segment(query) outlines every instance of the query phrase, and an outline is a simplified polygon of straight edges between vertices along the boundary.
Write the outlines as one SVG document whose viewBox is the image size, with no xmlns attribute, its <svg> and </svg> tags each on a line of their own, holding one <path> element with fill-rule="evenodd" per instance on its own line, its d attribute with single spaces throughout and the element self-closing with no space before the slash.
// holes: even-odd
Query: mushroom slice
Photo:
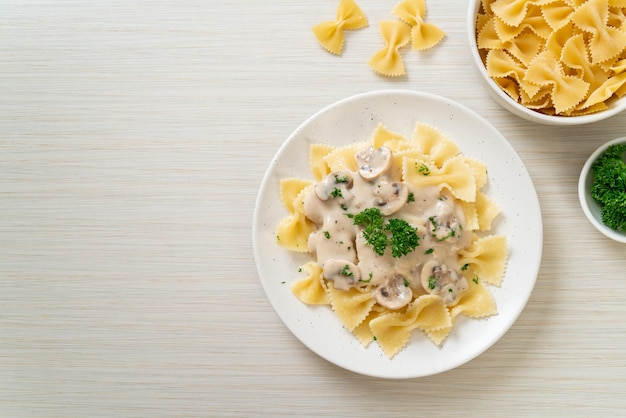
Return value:
<svg viewBox="0 0 626 418">
<path fill-rule="evenodd" d="M 449 196 L 443 193 L 438 200 L 435 209 L 436 215 L 430 219 L 431 225 L 431 235 L 438 240 L 441 241 L 445 240 L 452 241 L 456 240 L 462 236 L 463 229 L 461 221 L 457 216 L 456 206 L 453 199 Z"/>
<path fill-rule="evenodd" d="M 315 193 L 318 198 L 323 201 L 327 201 L 331 197 L 346 197 L 344 192 L 351 189 L 353 186 L 353 182 L 352 173 L 347 170 L 341 170 L 329 174 L 321 181 L 314 186 Z"/>
<path fill-rule="evenodd" d="M 389 309 L 396 310 L 401 308 L 409 304 L 414 296 L 409 286 L 409 282 L 400 274 L 396 274 L 386 282 L 383 286 L 379 286 L 374 293 L 374 298 L 378 304 Z"/>
<path fill-rule="evenodd" d="M 448 305 L 453 305 L 457 303 L 464 292 L 469 288 L 466 280 L 462 275 L 458 274 L 455 270 L 448 267 L 447 265 L 436 260 L 430 260 L 423 267 L 421 275 L 421 282 L 423 287 L 427 292 L 438 296 Z"/>
<path fill-rule="evenodd" d="M 325 279 L 333 281 L 336 289 L 347 291 L 348 290 L 360 281 L 361 277 L 360 269 L 353 263 L 345 260 L 331 259 L 325 262 L 323 266 L 323 275 Z"/>
<path fill-rule="evenodd" d="M 382 146 L 376 149 L 372 146 L 369 146 L 368 148 L 359 152 L 355 155 L 355 159 L 358 165 L 358 172 L 364 179 L 371 180 L 375 179 L 384 173 L 391 167 L 392 159 L 392 152 L 388 147 Z"/>
<path fill-rule="evenodd" d="M 380 181 L 373 192 L 376 197 L 373 204 L 380 209 L 382 214 L 388 216 L 400 210 L 407 202 L 409 192 L 407 185 L 401 182 L 394 182 Z"/>
</svg>

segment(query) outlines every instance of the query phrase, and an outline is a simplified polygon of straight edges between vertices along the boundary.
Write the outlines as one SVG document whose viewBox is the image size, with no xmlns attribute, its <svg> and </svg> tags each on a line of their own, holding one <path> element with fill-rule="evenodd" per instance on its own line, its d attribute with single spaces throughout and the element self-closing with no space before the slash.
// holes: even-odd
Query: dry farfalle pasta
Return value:
<svg viewBox="0 0 626 418">
<path fill-rule="evenodd" d="M 370 59 L 369 64 L 376 72 L 384 76 L 395 77 L 406 75 L 403 60 L 398 50 L 410 42 L 413 49 L 422 51 L 433 47 L 443 39 L 445 32 L 433 24 L 424 22 L 426 7 L 425 0 L 403 0 L 395 6 L 392 12 L 399 17 L 400 21 L 385 21 L 380 23 L 380 32 L 386 46 L 379 51 Z"/>
<path fill-rule="evenodd" d="M 401 21 L 381 21 L 378 26 L 385 46 L 371 57 L 368 63 L 372 69 L 381 75 L 391 77 L 402 76 L 406 74 L 404 64 L 399 49 L 411 43 L 413 49 L 423 51 L 431 48 L 440 42 L 445 36 L 445 32 L 432 23 L 425 22 L 426 6 L 425 0 L 402 0 L 392 11 Z M 328 21 L 315 25 L 312 29 L 315 36 L 323 48 L 332 54 L 341 55 L 344 42 L 344 30 L 356 30 L 368 26 L 368 19 L 354 0 L 340 0 L 337 9 L 335 21 Z"/>
<path fill-rule="evenodd" d="M 344 30 L 357 30 L 368 26 L 368 21 L 366 16 L 354 0 L 340 0 L 337 8 L 335 21 L 328 21 L 315 25 L 312 30 L 322 47 L 333 54 L 340 55 L 342 52 L 344 41 Z"/>
<path fill-rule="evenodd" d="M 404 22 L 411 26 L 411 34 L 412 48 L 415 50 L 425 50 L 431 48 L 440 42 L 445 35 L 445 32 L 435 25 L 424 21 L 426 10 L 426 5 L 425 0 L 403 0 L 395 6 L 392 12 Z"/>
<path fill-rule="evenodd" d="M 626 92 L 626 0 L 482 0 L 481 8 L 477 16 L 477 44 L 488 74 L 506 93 L 519 103 L 529 108 L 549 115 L 572 116 L 598 112 L 607 108 L 607 101 L 623 96 Z"/>
<path fill-rule="evenodd" d="M 398 50 L 409 43 L 411 34 L 409 26 L 402 22 L 398 21 L 381 21 L 379 25 L 381 35 L 385 43 L 385 47 L 374 54 L 368 63 L 372 69 L 378 73 L 385 76 L 394 77 L 401 76 L 406 74 L 402 57 Z"/>
</svg>

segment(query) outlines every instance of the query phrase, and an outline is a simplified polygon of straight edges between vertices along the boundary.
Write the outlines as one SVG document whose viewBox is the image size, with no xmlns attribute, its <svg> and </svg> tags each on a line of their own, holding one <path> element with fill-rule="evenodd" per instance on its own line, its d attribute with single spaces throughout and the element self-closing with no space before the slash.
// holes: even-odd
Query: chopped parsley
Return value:
<svg viewBox="0 0 626 418">
<path fill-rule="evenodd" d="M 434 216 L 433 218 L 432 216 L 428 218 L 433 228 L 432 231 L 434 233 L 438 227 L 437 221 L 436 223 Z"/>
<path fill-rule="evenodd" d="M 416 229 L 403 219 L 392 218 L 388 220 L 385 230 L 391 232 L 391 243 L 392 257 L 399 258 L 402 256 L 406 255 L 415 249 L 419 244 L 419 237 L 417 234 Z"/>
<path fill-rule="evenodd" d="M 449 238 L 454 237 L 456 234 L 456 230 L 454 229 L 450 229 L 449 233 L 443 237 L 438 239 L 438 241 L 444 241 Z"/>
<path fill-rule="evenodd" d="M 328 231 L 324 231 L 323 233 L 326 239 L 330 239 L 331 237 L 330 232 Z"/>
<path fill-rule="evenodd" d="M 428 279 L 428 287 L 430 290 L 434 290 L 436 288 L 437 278 L 433 276 L 430 276 Z"/>
<path fill-rule="evenodd" d="M 478 284 L 479 279 L 477 278 L 479 277 L 475 277 L 471 280 L 476 284 Z"/>
<path fill-rule="evenodd" d="M 409 193 L 407 199 L 407 203 L 415 202 L 415 197 L 414 193 L 410 192 L 412 193 Z"/>
<path fill-rule="evenodd" d="M 349 183 L 349 179 L 350 180 L 348 176 L 339 177 L 339 176 L 335 174 L 334 177 L 335 177 L 335 181 L 337 184 L 342 183 Z"/>
<path fill-rule="evenodd" d="M 608 227 L 617 231 L 626 231 L 626 162 L 624 159 L 624 153 L 626 153 L 626 144 L 622 143 L 612 145 L 592 164 L 592 168 L 595 175 L 595 179 L 591 189 L 591 195 L 596 203 L 600 206 L 602 222 Z"/>
<path fill-rule="evenodd" d="M 435 217 L 432 216 L 428 218 L 432 226 L 431 232 L 431 236 L 436 239 L 437 235 L 437 230 L 441 228 L 445 228 L 449 230 L 448 234 L 438 239 L 439 242 L 444 241 L 450 238 L 455 237 L 457 232 L 455 228 L 451 228 L 440 224 L 436 221 Z M 458 224 L 459 234 L 462 230 L 462 225 Z"/>
<path fill-rule="evenodd" d="M 469 265 L 469 263 L 464 264 L 461 268 L 460 267 L 461 271 L 466 271 L 468 269 Z"/>
<path fill-rule="evenodd" d="M 423 253 L 426 255 L 432 254 L 434 252 L 434 248 L 430 248 L 428 249 Z"/>
<path fill-rule="evenodd" d="M 392 257 L 399 258 L 413 251 L 419 244 L 419 237 L 416 229 L 404 220 L 395 218 L 388 219 L 386 222 L 382 213 L 379 208 L 369 208 L 352 217 L 355 225 L 363 226 L 363 236 L 372 249 L 377 255 L 382 256 L 387 248 L 387 245 L 391 245 Z"/>
<path fill-rule="evenodd" d="M 428 176 L 430 173 L 428 166 L 423 163 L 418 167 L 418 172 L 424 175 L 424 176 Z M 416 164 L 417 166 L 417 163 Z"/>
<path fill-rule="evenodd" d="M 342 276 L 349 277 L 354 277 L 354 273 L 350 270 L 350 268 L 348 264 L 346 264 L 343 268 L 340 273 Z"/>
<path fill-rule="evenodd" d="M 341 190 L 338 188 L 334 188 L 330 194 L 333 198 L 339 197 L 343 197 Z"/>
<path fill-rule="evenodd" d="M 370 277 L 366 280 L 361 279 L 360 281 L 364 283 L 368 283 L 371 282 L 373 275 L 373 273 L 371 272 L 369 272 L 369 276 L 367 277 Z"/>
<path fill-rule="evenodd" d="M 353 216 L 353 224 L 363 226 L 363 236 L 368 244 L 372 247 L 373 251 L 378 255 L 383 255 L 387 244 L 387 236 L 384 231 L 384 218 L 379 208 L 368 208 Z"/>
<path fill-rule="evenodd" d="M 404 286 L 406 287 L 410 287 L 410 283 L 405 277 L 404 279 Z"/>
</svg>

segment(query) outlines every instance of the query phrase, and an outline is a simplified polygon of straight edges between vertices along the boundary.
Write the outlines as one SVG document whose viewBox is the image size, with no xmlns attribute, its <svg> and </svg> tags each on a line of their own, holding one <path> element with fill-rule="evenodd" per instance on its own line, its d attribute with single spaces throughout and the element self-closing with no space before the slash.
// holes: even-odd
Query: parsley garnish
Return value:
<svg viewBox="0 0 626 418">
<path fill-rule="evenodd" d="M 454 237 L 456 234 L 456 230 L 454 229 L 450 229 L 450 231 L 447 235 L 443 237 L 438 239 L 438 241 L 444 241 L 449 238 Z"/>
<path fill-rule="evenodd" d="M 435 289 L 437 281 L 436 277 L 432 276 L 430 276 L 428 280 L 428 288 L 431 290 Z"/>
<path fill-rule="evenodd" d="M 461 271 L 466 271 L 468 269 L 469 265 L 469 263 L 464 264 L 461 268 Z"/>
<path fill-rule="evenodd" d="M 369 272 L 369 278 L 366 280 L 361 279 L 360 281 L 364 283 L 367 283 L 371 282 L 373 275 L 373 273 L 371 272 Z"/>
<path fill-rule="evenodd" d="M 353 223 L 364 227 L 363 232 L 363 236 L 368 244 L 372 247 L 373 251 L 378 255 L 383 255 L 387 244 L 387 236 L 384 231 L 383 227 L 384 223 L 384 218 L 379 208 L 368 208 L 358 214 L 353 216 Z"/>
<path fill-rule="evenodd" d="M 431 223 L 431 224 L 433 227 L 432 232 L 434 233 L 438 227 L 437 221 L 436 223 L 434 216 L 433 218 L 432 216 L 428 218 Z"/>
<path fill-rule="evenodd" d="M 391 232 L 391 243 L 392 257 L 399 258 L 402 256 L 406 255 L 415 249 L 419 244 L 419 237 L 417 234 L 416 229 L 403 219 L 392 218 L 388 220 L 385 230 Z"/>
<path fill-rule="evenodd" d="M 477 278 L 479 277 L 476 277 L 471 280 L 476 284 L 478 284 L 479 279 Z"/>
<path fill-rule="evenodd" d="M 427 249 L 424 253 L 425 255 L 432 254 L 434 252 L 434 248 L 431 248 Z"/>
<path fill-rule="evenodd" d="M 407 199 L 407 203 L 415 202 L 415 197 L 414 193 L 410 192 L 412 193 L 409 193 Z"/>
<path fill-rule="evenodd" d="M 393 258 L 399 258 L 413 251 L 419 244 L 419 237 L 416 229 L 404 220 L 395 218 L 388 219 L 386 224 L 384 217 L 379 208 L 369 208 L 352 217 L 355 225 L 363 226 L 363 236 L 372 249 L 377 255 L 382 256 L 388 244 L 390 244 Z"/>
<path fill-rule="evenodd" d="M 405 277 L 404 279 L 404 286 L 406 287 L 410 287 L 410 283 Z"/>
<path fill-rule="evenodd" d="M 424 176 L 428 176 L 430 173 L 430 171 L 428 167 L 423 162 L 418 168 L 418 172 L 424 175 Z M 417 163 L 416 164 L 417 166 Z"/>
<path fill-rule="evenodd" d="M 334 198 L 339 197 L 343 197 L 342 194 L 341 190 L 338 188 L 334 188 L 332 192 L 329 194 Z"/>
<path fill-rule="evenodd" d="M 326 239 L 330 239 L 331 235 L 330 235 L 329 231 L 324 231 L 323 233 Z"/>
<path fill-rule="evenodd" d="M 350 180 L 348 176 L 340 177 L 339 176 L 335 174 L 334 177 L 335 177 L 335 181 L 337 184 L 342 183 L 349 183 L 349 179 Z"/>
<path fill-rule="evenodd" d="M 353 277 L 354 275 L 354 274 L 350 269 L 349 265 L 347 264 L 346 264 L 341 271 L 340 275 L 347 277 Z"/>
</svg>

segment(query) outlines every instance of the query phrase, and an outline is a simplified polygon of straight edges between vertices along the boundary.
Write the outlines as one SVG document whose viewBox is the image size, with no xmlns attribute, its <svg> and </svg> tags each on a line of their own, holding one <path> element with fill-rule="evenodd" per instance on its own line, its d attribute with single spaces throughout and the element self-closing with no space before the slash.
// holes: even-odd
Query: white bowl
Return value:
<svg viewBox="0 0 626 418">
<path fill-rule="evenodd" d="M 602 223 L 601 216 L 601 208 L 594 200 L 591 195 L 591 188 L 594 182 L 594 173 L 591 167 L 598 157 L 611 145 L 619 143 L 626 143 L 626 137 L 620 137 L 604 144 L 594 151 L 584 165 L 581 171 L 578 186 L 578 191 L 580 204 L 585 214 L 589 220 L 596 229 L 609 238 L 622 243 L 626 243 L 626 232 L 613 230 Z"/>
<path fill-rule="evenodd" d="M 481 5 L 481 0 L 470 0 L 468 11 L 468 35 L 470 50 L 474 66 L 478 73 L 481 81 L 491 97 L 504 108 L 517 116 L 536 123 L 548 125 L 571 126 L 591 123 L 601 121 L 621 112 L 626 109 L 626 96 L 607 102 L 608 109 L 593 114 L 577 116 L 554 116 L 541 113 L 528 108 L 518 103 L 502 90 L 487 73 L 478 51 L 476 36 L 476 17 Z"/>
</svg>

